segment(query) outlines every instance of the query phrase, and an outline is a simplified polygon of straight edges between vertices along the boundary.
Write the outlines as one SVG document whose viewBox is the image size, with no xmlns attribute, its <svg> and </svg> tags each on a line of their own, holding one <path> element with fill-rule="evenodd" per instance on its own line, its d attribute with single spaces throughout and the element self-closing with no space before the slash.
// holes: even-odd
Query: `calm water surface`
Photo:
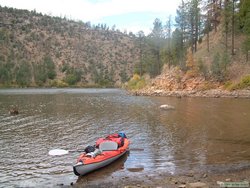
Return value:
<svg viewBox="0 0 250 188">
<path fill-rule="evenodd" d="M 80 180 L 72 173 L 72 166 L 79 154 L 77 152 L 62 156 L 49 156 L 48 151 L 55 148 L 70 149 L 82 149 L 89 144 L 93 144 L 97 138 L 116 132 L 124 131 L 131 140 L 130 153 L 114 164 L 89 176 L 95 176 L 94 180 L 108 181 L 112 178 L 118 178 L 143 175 L 147 174 L 156 176 L 163 173 L 174 174 L 193 172 L 222 172 L 250 167 L 250 99 L 220 99 L 192 98 L 138 97 L 128 95 L 125 91 L 116 89 L 8 89 L 0 91 L 0 187 L 54 187 L 62 184 L 67 185 Z M 12 105 L 17 105 L 20 113 L 16 116 L 9 116 L 8 111 Z M 168 104 L 174 106 L 175 110 L 164 111 L 158 108 L 163 104 Z M 139 148 L 144 150 L 135 150 Z"/>
</svg>

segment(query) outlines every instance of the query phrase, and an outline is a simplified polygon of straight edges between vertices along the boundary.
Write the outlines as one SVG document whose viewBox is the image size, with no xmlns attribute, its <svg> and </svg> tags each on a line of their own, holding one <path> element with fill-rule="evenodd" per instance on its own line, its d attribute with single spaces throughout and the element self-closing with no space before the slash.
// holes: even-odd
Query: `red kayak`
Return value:
<svg viewBox="0 0 250 188">
<path fill-rule="evenodd" d="M 78 157 L 77 162 L 73 167 L 74 173 L 78 176 L 82 176 L 88 173 L 103 167 L 111 163 L 119 158 L 124 155 L 127 151 L 128 150 L 130 141 L 129 141 L 124 133 L 118 133 L 120 134 L 115 134 L 109 135 L 105 138 L 101 138 L 96 141 L 96 144 L 94 148 L 90 146 L 90 150 L 85 149 L 86 152 L 82 154 Z"/>
</svg>

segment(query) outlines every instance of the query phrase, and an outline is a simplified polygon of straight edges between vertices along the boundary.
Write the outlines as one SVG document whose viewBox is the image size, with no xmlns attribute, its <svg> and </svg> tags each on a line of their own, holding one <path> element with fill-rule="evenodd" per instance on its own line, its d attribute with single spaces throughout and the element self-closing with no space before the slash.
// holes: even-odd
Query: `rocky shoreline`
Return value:
<svg viewBox="0 0 250 188">
<path fill-rule="evenodd" d="M 141 89 L 130 91 L 133 95 L 144 96 L 158 96 L 177 97 L 181 98 L 182 97 L 204 97 L 217 98 L 221 97 L 240 98 L 250 98 L 250 87 L 246 87 L 245 89 L 235 90 L 226 90 L 225 85 L 219 82 L 211 80 L 210 81 L 206 80 L 203 76 L 199 75 L 194 75 L 183 72 L 177 67 L 172 67 L 170 68 L 166 66 L 163 69 L 162 74 L 152 79 L 148 77 L 145 77 L 146 86 Z"/>
<path fill-rule="evenodd" d="M 238 184 L 242 184 L 244 188 L 245 187 L 249 187 L 250 178 L 250 169 L 246 170 L 242 170 L 237 172 L 230 172 L 223 174 L 211 174 L 192 174 L 192 173 L 184 175 L 173 176 L 169 175 L 169 176 L 162 175 L 161 177 L 156 178 L 149 178 L 145 177 L 145 179 L 140 181 L 139 179 L 136 183 L 136 181 L 128 182 L 121 186 L 121 187 L 128 188 L 133 188 L 137 187 L 144 188 L 156 188 L 154 187 L 163 188 L 211 188 L 228 187 L 224 185 L 227 184 L 232 186 L 230 187 L 236 187 L 232 185 Z M 243 187 L 241 186 L 236 186 L 239 187 Z"/>
<path fill-rule="evenodd" d="M 146 89 L 131 91 L 132 95 L 141 96 L 156 96 L 175 97 L 179 97 L 177 98 L 186 97 L 203 97 L 218 98 L 222 97 L 233 98 L 250 98 L 250 90 L 246 89 L 247 90 L 241 90 L 229 91 L 221 89 L 200 90 L 176 90 L 172 91 L 159 89 L 150 88 L 146 88 Z"/>
<path fill-rule="evenodd" d="M 228 187 L 224 184 L 231 185 L 240 184 L 244 185 L 243 187 L 249 187 L 250 177 L 250 169 L 243 169 L 224 173 L 194 173 L 192 172 L 181 175 L 177 175 L 163 174 L 155 175 L 151 174 L 140 176 L 134 175 L 136 176 L 129 176 L 117 178 L 112 176 L 111 180 L 106 181 L 102 182 L 98 181 L 93 181 L 84 178 L 80 181 L 68 187 L 76 187 L 76 188 L 80 187 L 117 188 L 177 188 L 213 188 Z M 230 187 L 235 187 L 234 185 Z M 236 186 L 241 187 L 243 186 Z"/>
</svg>

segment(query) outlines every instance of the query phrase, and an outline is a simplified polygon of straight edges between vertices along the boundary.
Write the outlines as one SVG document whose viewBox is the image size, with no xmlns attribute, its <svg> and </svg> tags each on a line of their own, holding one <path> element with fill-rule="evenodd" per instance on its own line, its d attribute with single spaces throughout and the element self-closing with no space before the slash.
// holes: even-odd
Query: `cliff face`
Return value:
<svg viewBox="0 0 250 188">
<path fill-rule="evenodd" d="M 65 67 L 81 71 L 80 83 L 90 84 L 95 83 L 111 75 L 109 79 L 114 85 L 126 80 L 132 75 L 135 63 L 139 62 L 139 50 L 136 45 L 136 40 L 134 36 L 124 34 L 119 31 L 111 30 L 105 25 L 101 25 L 93 27 L 88 23 L 77 22 L 55 17 L 51 17 L 24 10 L 20 10 L 0 7 L 0 65 L 10 64 L 11 68 L 8 72 L 12 72 L 10 83 L 15 83 L 16 75 L 16 70 L 21 64 L 25 62 L 29 65 L 31 74 L 31 81 L 35 83 L 35 72 L 36 66 L 42 64 L 45 57 L 49 57 L 55 65 L 56 79 L 63 80 L 66 75 Z M 3 85 L 3 78 L 1 81 Z"/>
</svg>

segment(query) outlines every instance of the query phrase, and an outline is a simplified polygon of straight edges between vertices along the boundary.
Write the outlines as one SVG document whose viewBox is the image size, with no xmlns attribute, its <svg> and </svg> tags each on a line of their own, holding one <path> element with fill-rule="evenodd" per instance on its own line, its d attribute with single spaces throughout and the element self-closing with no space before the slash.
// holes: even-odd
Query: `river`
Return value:
<svg viewBox="0 0 250 188">
<path fill-rule="evenodd" d="M 115 132 L 124 131 L 131 142 L 129 154 L 120 160 L 106 168 L 88 175 L 89 180 L 104 182 L 110 181 L 114 178 L 120 178 L 144 175 L 146 174 L 156 176 L 163 173 L 170 174 L 194 173 L 219 172 L 250 168 L 250 99 L 218 98 L 192 98 L 154 97 L 131 96 L 126 91 L 118 89 L 0 89 L 0 187 L 53 187 L 70 184 L 79 181 L 84 185 L 84 181 L 73 174 L 72 166 L 80 153 L 76 152 L 61 156 L 48 156 L 49 150 L 58 148 L 74 150 L 81 149 L 90 144 L 94 144 L 96 139 Z M 9 116 L 9 109 L 14 105 L 18 106 L 19 114 L 15 116 Z M 163 104 L 174 106 L 175 110 L 163 110 L 158 107 Z"/>
</svg>

